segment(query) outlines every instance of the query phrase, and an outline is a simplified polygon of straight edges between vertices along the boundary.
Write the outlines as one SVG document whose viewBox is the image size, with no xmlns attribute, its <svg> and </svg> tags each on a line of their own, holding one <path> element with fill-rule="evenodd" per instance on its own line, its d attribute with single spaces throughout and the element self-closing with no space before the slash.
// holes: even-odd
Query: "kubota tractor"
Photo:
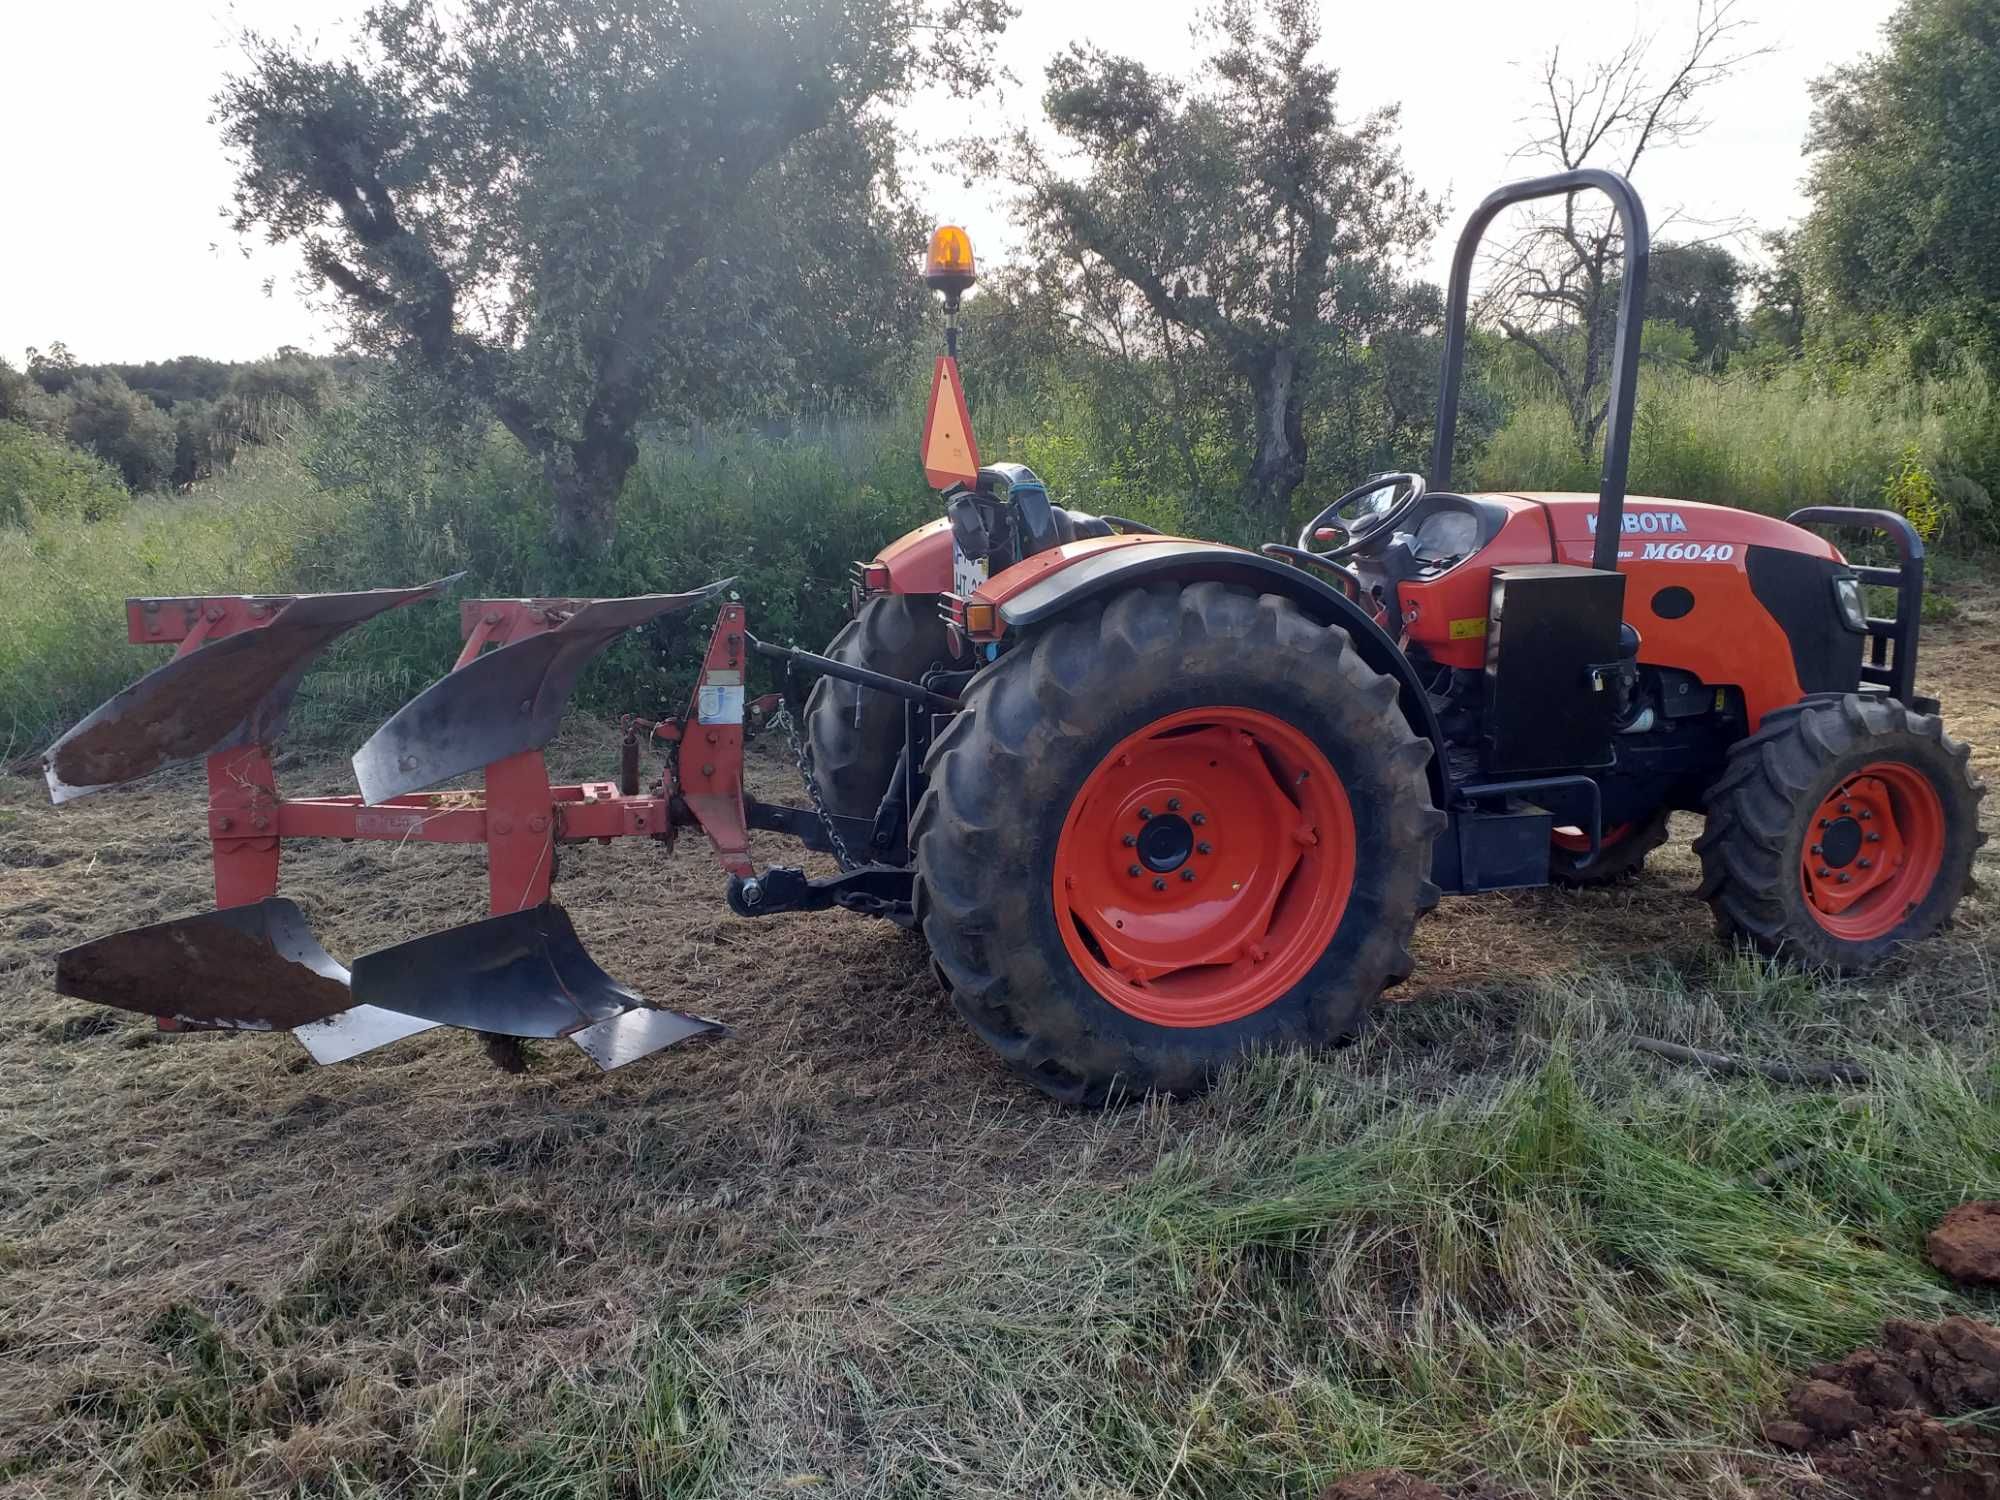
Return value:
<svg viewBox="0 0 2000 1500">
<path fill-rule="evenodd" d="M 857 566 L 854 617 L 823 656 L 757 641 L 737 603 L 724 603 L 684 718 L 630 721 L 618 780 L 552 788 L 541 758 L 579 669 L 622 630 L 691 608 L 727 588 L 626 600 L 472 600 L 460 606 L 466 645 L 455 668 L 393 717 L 354 757 L 360 796 L 279 799 L 268 753 L 305 664 L 337 632 L 444 586 L 356 594 L 130 601 L 132 639 L 180 643 L 180 652 L 51 747 L 47 774 L 57 800 L 205 754 L 218 911 L 100 938 L 61 956 L 58 988 L 183 1025 L 293 1030 L 326 1062 L 444 1023 L 512 1037 L 567 1037 L 607 1068 L 718 1025 L 648 1004 L 594 965 L 549 889 L 561 843 L 700 827 L 730 874 L 728 901 L 748 918 L 837 905 L 920 929 L 957 1009 L 1016 1071 L 1063 1100 L 1192 1089 L 1250 1048 L 1328 1044 L 1352 1032 L 1383 989 L 1409 976 L 1414 923 L 1444 894 L 1612 880 L 1638 869 L 1677 810 L 1704 813 L 1702 890 L 1724 935 L 1815 964 L 1860 970 L 1942 926 L 1967 887 L 1984 788 L 1914 680 L 1924 556 L 1920 538 L 1893 512 L 1814 507 L 1779 521 L 1722 506 L 1624 495 L 1649 242 L 1642 204 L 1620 176 L 1581 170 L 1501 188 L 1473 214 L 1454 259 L 1431 474 L 1378 474 L 1318 511 L 1291 544 L 1244 550 L 1063 509 L 1025 466 L 979 466 L 948 329 L 923 450 L 947 513 Z M 1625 263 L 1599 494 L 1458 494 L 1449 489 L 1473 254 L 1490 219 L 1511 203 L 1592 189 L 1608 194 L 1622 222 Z M 336 964 L 276 888 L 283 839 L 321 836 L 485 843 L 492 916 Z M 811 807 L 763 804 L 741 785 L 742 734 L 775 704 L 745 697 L 753 655 L 814 675 L 799 758 Z M 832 878 L 750 862 L 750 830 L 786 833 L 839 858 Z M 927 275 L 954 316 L 973 264 L 962 233 L 941 230 Z M 1879 533 L 1898 564 L 1855 567 L 1811 526 Z M 421 790 L 483 768 L 482 793 Z M 658 779 L 642 785 L 640 746 L 665 748 Z M 1894 615 L 1869 614 L 1868 585 L 1894 590 Z"/>
</svg>

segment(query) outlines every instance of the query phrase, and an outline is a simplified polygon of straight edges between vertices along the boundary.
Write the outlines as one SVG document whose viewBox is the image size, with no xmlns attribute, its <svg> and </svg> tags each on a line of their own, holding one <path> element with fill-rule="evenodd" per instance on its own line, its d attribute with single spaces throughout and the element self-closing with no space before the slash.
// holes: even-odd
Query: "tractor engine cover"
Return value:
<svg viewBox="0 0 2000 1500">
<path fill-rule="evenodd" d="M 1486 658 L 1482 765 L 1487 774 L 1584 768 L 1609 763 L 1616 698 L 1614 677 L 1622 665 L 1620 632 L 1626 579 L 1617 573 L 1557 563 L 1495 568 L 1491 586 Z"/>
</svg>

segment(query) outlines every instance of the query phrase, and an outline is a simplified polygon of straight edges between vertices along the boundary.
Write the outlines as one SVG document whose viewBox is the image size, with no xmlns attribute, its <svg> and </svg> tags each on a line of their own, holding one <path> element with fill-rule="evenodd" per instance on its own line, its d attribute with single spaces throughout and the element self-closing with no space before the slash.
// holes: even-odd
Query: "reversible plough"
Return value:
<svg viewBox="0 0 2000 1500">
<path fill-rule="evenodd" d="M 806 813 L 746 799 L 742 776 L 745 723 L 758 724 L 777 700 L 746 701 L 745 672 L 753 645 L 740 603 L 723 602 L 687 715 L 679 720 L 626 719 L 618 780 L 552 786 L 543 756 L 582 668 L 623 633 L 688 611 L 727 592 L 727 581 L 688 593 L 612 599 L 471 599 L 459 605 L 464 645 L 452 669 L 387 721 L 352 758 L 359 795 L 281 797 L 271 757 L 304 671 L 335 637 L 383 612 L 438 598 L 454 578 L 417 587 L 328 594 L 147 598 L 128 601 L 128 637 L 136 644 L 176 643 L 175 656 L 95 711 L 46 752 L 45 777 L 57 803 L 204 757 L 216 911 L 110 934 L 61 954 L 57 990 L 155 1017 L 163 1029 L 291 1030 L 321 1064 L 346 1059 L 441 1024 L 507 1038 L 567 1038 L 606 1070 L 721 1026 L 716 1021 L 647 1003 L 592 961 L 550 889 L 561 844 L 641 836 L 669 846 L 682 828 L 699 827 L 732 877 L 732 901 L 755 909 L 765 893 L 749 860 L 752 817 L 827 847 Z M 484 845 L 488 861 L 489 917 L 374 951 L 344 968 L 321 947 L 300 907 L 277 893 L 286 841 L 328 839 Z M 669 751 L 657 781 L 642 787 L 640 747 L 649 740 Z M 852 882 L 821 901 L 871 907 Z M 479 771 L 480 790 L 424 790 Z M 795 904 L 807 882 L 793 870 L 791 876 Z"/>
</svg>

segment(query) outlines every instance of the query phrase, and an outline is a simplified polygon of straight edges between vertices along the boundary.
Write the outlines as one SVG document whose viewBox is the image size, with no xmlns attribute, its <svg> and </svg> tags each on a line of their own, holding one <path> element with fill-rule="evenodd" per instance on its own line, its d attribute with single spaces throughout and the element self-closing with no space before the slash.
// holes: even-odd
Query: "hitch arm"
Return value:
<svg viewBox="0 0 2000 1500">
<path fill-rule="evenodd" d="M 961 707 L 958 700 L 884 673 L 840 662 L 825 656 L 763 642 L 745 630 L 743 634 L 753 650 L 759 654 L 908 700 L 941 712 L 954 713 Z"/>
</svg>

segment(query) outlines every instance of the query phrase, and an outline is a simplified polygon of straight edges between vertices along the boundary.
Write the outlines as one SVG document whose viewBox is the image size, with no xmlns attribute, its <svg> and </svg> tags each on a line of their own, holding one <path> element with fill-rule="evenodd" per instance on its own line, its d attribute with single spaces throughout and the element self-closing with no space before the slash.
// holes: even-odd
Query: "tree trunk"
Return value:
<svg viewBox="0 0 2000 1500">
<path fill-rule="evenodd" d="M 554 496 L 554 538 L 559 550 L 575 555 L 597 555 L 609 552 L 616 538 L 617 503 L 625 481 L 637 458 L 637 441 L 627 432 L 601 432 L 587 435 L 583 440 L 551 447 L 543 455 L 544 474 Z"/>
<path fill-rule="evenodd" d="M 1256 422 L 1256 443 L 1246 502 L 1260 535 L 1281 535 L 1289 518 L 1289 499 L 1306 474 L 1307 454 L 1302 418 L 1302 387 L 1296 350 L 1280 347 L 1269 352 L 1253 375 Z"/>
</svg>

